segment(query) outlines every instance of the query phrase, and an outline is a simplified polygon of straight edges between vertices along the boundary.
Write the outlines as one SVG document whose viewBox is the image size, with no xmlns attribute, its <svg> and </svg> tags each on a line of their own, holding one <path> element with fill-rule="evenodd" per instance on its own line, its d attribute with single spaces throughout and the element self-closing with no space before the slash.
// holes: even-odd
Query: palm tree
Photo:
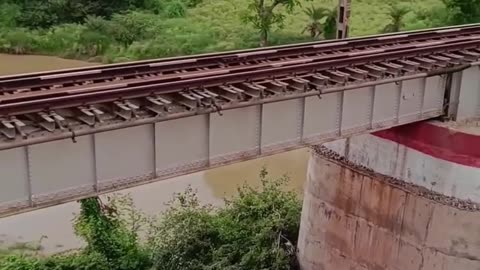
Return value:
<svg viewBox="0 0 480 270">
<path fill-rule="evenodd" d="M 323 26 L 320 21 L 321 20 L 323 19 L 324 15 L 324 8 L 315 8 L 312 4 L 312 6 L 304 10 L 304 13 L 308 16 L 310 21 L 303 31 L 302 30 L 302 34 L 306 32 L 307 31 L 309 31 L 312 38 L 315 38 L 322 34 L 323 30 Z"/>
<path fill-rule="evenodd" d="M 335 38 L 336 24 L 337 8 L 329 9 L 321 7 L 316 7 L 312 6 L 304 10 L 304 13 L 308 16 L 310 21 L 302 32 L 302 34 L 308 31 L 312 38 L 316 38 L 323 34 L 326 39 Z"/>
<path fill-rule="evenodd" d="M 334 39 L 336 38 L 337 24 L 338 6 L 337 8 L 336 6 L 326 11 L 325 15 L 325 19 L 324 26 L 323 31 L 324 29 L 324 35 L 325 39 Z"/>
<path fill-rule="evenodd" d="M 384 27 L 383 31 L 384 33 L 395 32 L 399 32 L 404 27 L 404 23 L 403 20 L 406 14 L 410 12 L 409 8 L 405 6 L 393 5 L 394 6 L 390 6 L 390 9 L 388 14 L 390 18 L 390 23 Z"/>
</svg>

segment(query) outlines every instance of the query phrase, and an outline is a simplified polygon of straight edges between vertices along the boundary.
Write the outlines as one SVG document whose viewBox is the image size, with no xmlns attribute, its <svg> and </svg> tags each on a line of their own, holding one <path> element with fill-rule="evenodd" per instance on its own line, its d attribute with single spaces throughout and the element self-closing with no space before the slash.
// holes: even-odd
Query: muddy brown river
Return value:
<svg viewBox="0 0 480 270">
<path fill-rule="evenodd" d="M 189 185 L 197 190 L 199 198 L 204 202 L 218 205 L 222 203 L 224 197 L 234 196 L 238 186 L 247 183 L 253 185 L 259 185 L 258 174 L 264 165 L 271 176 L 278 177 L 287 174 L 291 180 L 288 187 L 300 193 L 306 176 L 308 150 L 302 149 L 260 159 L 248 161 L 193 174 L 130 189 L 120 192 L 130 194 L 139 208 L 149 214 L 157 214 L 165 210 L 165 203 L 169 201 L 175 192 L 183 192 Z M 78 203 L 68 203 L 61 205 L 0 219 L 0 248 L 8 248 L 9 246 L 41 241 L 42 253 L 50 254 L 81 247 L 82 242 L 75 237 L 70 221 L 79 209 Z M 55 57 L 43 56 L 5 55 L 0 53 L 0 75 L 31 72 L 84 66 L 93 64 L 80 61 L 63 59 Z"/>
</svg>

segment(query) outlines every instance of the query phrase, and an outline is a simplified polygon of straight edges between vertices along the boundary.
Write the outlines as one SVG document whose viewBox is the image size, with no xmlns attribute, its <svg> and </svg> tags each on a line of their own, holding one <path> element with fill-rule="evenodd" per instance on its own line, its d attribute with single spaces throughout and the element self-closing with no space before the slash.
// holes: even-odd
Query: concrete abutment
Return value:
<svg viewBox="0 0 480 270">
<path fill-rule="evenodd" d="M 480 169 L 476 166 L 480 153 L 474 147 L 480 147 L 480 136 L 469 134 L 460 134 L 444 127 L 438 129 L 439 134 L 432 134 L 432 127 L 422 125 L 433 125 L 437 130 L 438 124 L 422 123 L 412 127 L 406 127 L 376 134 L 359 136 L 342 142 L 336 142 L 313 148 L 309 163 L 298 246 L 298 256 L 302 270 L 384 270 L 480 270 Z M 470 146 L 462 147 L 459 141 L 444 154 L 442 150 L 459 136 L 470 136 Z M 402 144 L 407 137 L 412 139 L 409 145 Z M 432 137 L 446 136 L 436 142 Z M 472 144 L 476 138 L 479 144 Z M 422 137 L 426 130 L 428 136 Z"/>
</svg>

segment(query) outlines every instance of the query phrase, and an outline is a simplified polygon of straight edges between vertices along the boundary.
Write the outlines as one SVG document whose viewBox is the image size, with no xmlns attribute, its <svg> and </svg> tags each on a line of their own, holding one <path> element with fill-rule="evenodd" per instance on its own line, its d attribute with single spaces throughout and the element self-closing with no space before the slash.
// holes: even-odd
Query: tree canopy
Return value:
<svg viewBox="0 0 480 270">
<path fill-rule="evenodd" d="M 480 21 L 480 0 L 443 0 L 444 3 L 449 11 L 449 16 L 451 23 L 460 24 L 474 23 Z"/>
<path fill-rule="evenodd" d="M 285 19 L 285 15 L 280 11 L 277 10 L 283 6 L 287 12 L 292 12 L 294 8 L 302 3 L 298 0 L 251 0 L 248 6 L 249 12 L 245 17 L 245 21 L 253 24 L 255 28 L 259 31 L 260 35 L 260 46 L 264 46 L 268 45 L 268 37 L 274 26 L 282 28 Z"/>
</svg>

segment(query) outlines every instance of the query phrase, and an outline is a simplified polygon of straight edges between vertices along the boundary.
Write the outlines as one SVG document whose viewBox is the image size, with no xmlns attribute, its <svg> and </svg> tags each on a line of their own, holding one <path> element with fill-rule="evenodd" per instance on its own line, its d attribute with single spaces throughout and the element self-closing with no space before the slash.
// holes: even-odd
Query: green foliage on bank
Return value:
<svg viewBox="0 0 480 270">
<path fill-rule="evenodd" d="M 96 198 L 81 200 L 81 211 L 74 221 L 75 232 L 86 242 L 86 247 L 76 253 L 46 257 L 14 254 L 0 257 L 0 270 L 140 270 L 144 269 L 167 270 L 251 270 L 260 269 L 279 270 L 296 269 L 295 248 L 299 230 L 301 203 L 295 192 L 283 191 L 287 178 L 269 179 L 265 170 L 260 175 L 262 185 L 259 189 L 246 186 L 239 188 L 237 196 L 221 208 L 201 204 L 193 190 L 189 189 L 184 193 L 176 194 L 167 212 L 159 218 L 147 217 L 134 208 L 129 197 L 115 197 L 105 203 Z M 141 237 L 141 231 L 148 237 Z"/>
<path fill-rule="evenodd" d="M 94 61 L 113 62 L 170 56 L 255 47 L 262 43 L 271 45 L 307 41 L 332 37 L 332 21 L 337 0 L 288 0 L 274 7 L 272 17 L 262 17 L 255 13 L 257 0 L 76 0 L 56 0 L 52 1 L 36 0 L 0 0 L 0 52 L 19 54 L 48 54 Z M 388 31 L 407 30 L 461 23 L 477 22 L 480 17 L 480 0 L 426 0 L 422 1 L 404 0 L 352 0 L 351 35 L 365 35 Z M 265 4 L 265 12 L 274 5 Z"/>
</svg>

